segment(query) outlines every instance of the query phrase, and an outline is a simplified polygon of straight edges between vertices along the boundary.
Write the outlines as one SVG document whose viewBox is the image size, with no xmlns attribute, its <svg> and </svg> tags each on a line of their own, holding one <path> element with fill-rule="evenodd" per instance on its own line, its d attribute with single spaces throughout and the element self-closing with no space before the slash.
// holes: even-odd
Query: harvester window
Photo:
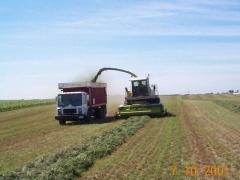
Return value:
<svg viewBox="0 0 240 180">
<path fill-rule="evenodd" d="M 147 95 L 148 90 L 147 89 L 147 85 L 146 81 L 140 81 L 139 84 L 139 95 L 141 95 L 143 96 Z"/>
<path fill-rule="evenodd" d="M 133 97 L 135 97 L 139 96 L 138 86 L 139 82 L 137 81 L 132 81 L 132 89 Z"/>
<path fill-rule="evenodd" d="M 146 81 L 144 80 L 140 81 L 134 81 L 133 84 L 134 87 L 145 86 L 146 86 Z"/>
<path fill-rule="evenodd" d="M 146 81 L 144 80 L 145 81 L 140 81 L 142 85 L 146 86 Z"/>
<path fill-rule="evenodd" d="M 140 81 L 135 81 L 132 83 L 133 87 L 133 97 L 141 96 L 145 96 L 146 95 L 148 91 L 147 88 L 147 84 L 146 80 L 138 80 Z"/>
<path fill-rule="evenodd" d="M 136 87 L 140 84 L 138 83 L 140 82 L 136 81 L 134 83 L 133 81 L 133 86 Z"/>
</svg>

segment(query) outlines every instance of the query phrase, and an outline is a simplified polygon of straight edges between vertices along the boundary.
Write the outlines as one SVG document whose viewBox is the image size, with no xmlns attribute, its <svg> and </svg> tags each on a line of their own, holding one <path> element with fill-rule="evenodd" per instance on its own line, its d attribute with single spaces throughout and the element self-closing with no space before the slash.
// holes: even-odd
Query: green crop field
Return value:
<svg viewBox="0 0 240 180">
<path fill-rule="evenodd" d="M 43 100 L 0 100 L 0 112 L 12 110 L 24 108 L 29 107 L 44 105 L 54 104 L 55 102 L 55 100 L 51 99 L 45 99 Z"/>
<path fill-rule="evenodd" d="M 0 113 L 0 175 L 0 179 L 138 179 L 240 179 L 240 115 L 239 111 L 240 95 L 221 94 L 213 95 L 162 96 L 161 99 L 169 113 L 168 117 L 157 118 L 141 117 L 137 116 L 121 120 L 116 120 L 110 116 L 100 121 L 92 120 L 90 124 L 70 123 L 61 127 L 54 119 L 55 105 L 38 106 L 8 111 Z M 110 112 L 115 111 L 111 108 Z"/>
</svg>

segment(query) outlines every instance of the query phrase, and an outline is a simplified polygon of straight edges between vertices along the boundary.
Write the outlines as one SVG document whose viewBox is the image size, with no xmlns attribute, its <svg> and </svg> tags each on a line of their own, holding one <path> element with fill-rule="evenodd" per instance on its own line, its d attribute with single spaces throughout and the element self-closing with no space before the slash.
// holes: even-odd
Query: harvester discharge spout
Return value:
<svg viewBox="0 0 240 180">
<path fill-rule="evenodd" d="M 124 70 L 116 68 L 104 68 L 100 69 L 96 75 L 91 81 L 92 82 L 96 82 L 98 78 L 98 76 L 100 76 L 102 72 L 108 70 L 112 70 L 124 72 L 129 74 L 134 77 L 138 77 L 136 75 L 129 71 Z"/>
</svg>

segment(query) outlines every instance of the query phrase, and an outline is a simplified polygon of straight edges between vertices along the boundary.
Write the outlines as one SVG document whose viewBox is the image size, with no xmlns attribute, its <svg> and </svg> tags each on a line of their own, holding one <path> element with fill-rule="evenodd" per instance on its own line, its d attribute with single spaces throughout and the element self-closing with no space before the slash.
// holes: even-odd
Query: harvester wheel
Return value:
<svg viewBox="0 0 240 180">
<path fill-rule="evenodd" d="M 168 115 L 167 109 L 165 109 L 164 116 L 167 117 Z"/>
<path fill-rule="evenodd" d="M 59 124 L 61 125 L 65 125 L 66 121 L 67 120 L 59 120 Z"/>
</svg>

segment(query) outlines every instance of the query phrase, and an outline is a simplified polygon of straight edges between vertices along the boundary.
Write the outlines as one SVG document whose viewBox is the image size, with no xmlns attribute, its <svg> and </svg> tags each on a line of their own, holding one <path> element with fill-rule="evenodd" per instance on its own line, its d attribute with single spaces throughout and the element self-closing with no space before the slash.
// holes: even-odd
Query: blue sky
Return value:
<svg viewBox="0 0 240 180">
<path fill-rule="evenodd" d="M 216 92 L 225 92 L 231 89 L 240 91 L 240 1 L 216 0 L 184 1 L 125 1 L 81 0 L 62 1 L 44 0 L 39 1 L 31 0 L 9 0 L 0 2 L 0 99 L 17 99 L 52 98 L 58 93 L 57 84 L 63 82 L 88 81 L 101 67 L 112 67 L 124 69 L 133 72 L 139 76 L 144 77 L 150 74 L 150 83 L 158 84 L 159 94 L 184 94 L 190 92 L 190 94 Z M 121 72 L 105 71 L 101 76 L 99 81 L 108 83 L 108 94 L 124 94 L 124 88 L 129 85 L 130 76 Z"/>
</svg>

